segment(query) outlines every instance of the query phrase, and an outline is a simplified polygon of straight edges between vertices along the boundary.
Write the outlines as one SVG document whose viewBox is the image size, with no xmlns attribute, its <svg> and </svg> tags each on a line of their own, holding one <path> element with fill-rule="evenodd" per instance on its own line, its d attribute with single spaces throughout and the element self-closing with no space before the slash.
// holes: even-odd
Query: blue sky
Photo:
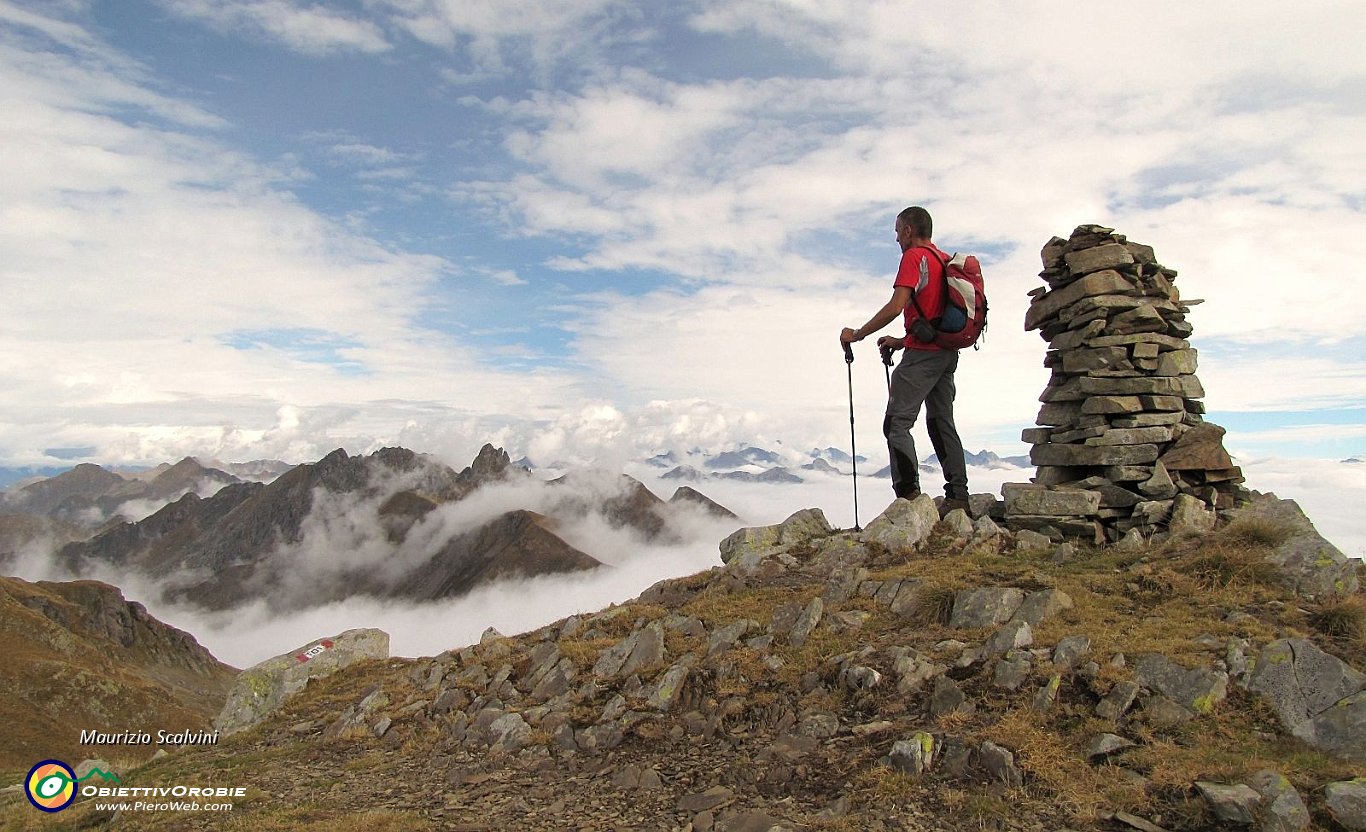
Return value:
<svg viewBox="0 0 1366 832">
<path fill-rule="evenodd" d="M 0 335 L 0 466 L 70 464 L 74 448 L 101 462 L 148 463 L 183 457 L 315 459 L 338 445 L 357 453 L 393 443 L 463 461 L 488 440 L 540 461 L 641 459 L 666 450 L 764 444 L 799 449 L 847 444 L 847 397 L 837 330 L 863 323 L 886 299 L 897 256 L 892 218 L 909 203 L 931 208 L 940 246 L 982 255 L 993 313 L 985 349 L 962 358 L 959 407 L 965 445 L 1017 454 L 1045 383 L 1044 342 L 1021 327 L 1042 244 L 1082 223 L 1101 222 L 1153 247 L 1186 296 L 1206 299 L 1191 315 L 1211 419 L 1229 428 L 1228 447 L 1240 455 L 1339 458 L 1366 454 L 1366 368 L 1360 322 L 1366 314 L 1366 64 L 1355 41 L 1366 19 L 1360 3 L 1148 3 L 1139 17 L 1078 3 L 696 0 L 674 3 L 228 0 L 0 0 L 0 288 L 8 313 Z M 854 367 L 860 452 L 881 446 L 882 377 L 870 339 Z"/>
</svg>

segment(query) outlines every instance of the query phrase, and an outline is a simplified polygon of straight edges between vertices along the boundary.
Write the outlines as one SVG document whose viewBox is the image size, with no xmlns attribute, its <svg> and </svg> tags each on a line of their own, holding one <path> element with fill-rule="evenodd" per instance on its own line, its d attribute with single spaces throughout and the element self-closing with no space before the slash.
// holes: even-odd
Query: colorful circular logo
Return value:
<svg viewBox="0 0 1366 832">
<path fill-rule="evenodd" d="M 76 798 L 76 774 L 65 762 L 57 760 L 46 760 L 34 765 L 25 780 L 26 792 L 29 801 L 37 808 L 46 812 L 56 812 L 67 808 Z"/>
</svg>

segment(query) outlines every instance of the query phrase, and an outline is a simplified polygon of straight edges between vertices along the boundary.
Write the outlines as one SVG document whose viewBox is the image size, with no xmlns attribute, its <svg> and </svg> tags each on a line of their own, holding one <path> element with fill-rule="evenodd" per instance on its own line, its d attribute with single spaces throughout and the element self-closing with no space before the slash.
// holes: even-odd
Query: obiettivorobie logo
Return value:
<svg viewBox="0 0 1366 832">
<path fill-rule="evenodd" d="M 205 785 L 138 786 L 132 787 L 124 786 L 118 775 L 95 767 L 79 778 L 73 769 L 62 760 L 48 759 L 33 766 L 25 780 L 25 795 L 34 807 L 45 812 L 59 812 L 69 807 L 77 797 L 96 799 L 96 808 L 124 811 L 203 811 L 218 812 L 231 811 L 234 807 L 233 802 L 200 802 L 214 799 L 246 797 L 246 788 Z M 100 777 L 101 783 L 90 782 Z"/>
<path fill-rule="evenodd" d="M 84 777 L 78 778 L 70 766 L 60 760 L 48 759 L 33 766 L 25 780 L 26 796 L 32 805 L 45 812 L 58 812 L 70 806 L 77 796 L 77 786 L 97 776 L 103 778 L 104 782 L 122 783 L 117 775 L 93 767 Z"/>
</svg>

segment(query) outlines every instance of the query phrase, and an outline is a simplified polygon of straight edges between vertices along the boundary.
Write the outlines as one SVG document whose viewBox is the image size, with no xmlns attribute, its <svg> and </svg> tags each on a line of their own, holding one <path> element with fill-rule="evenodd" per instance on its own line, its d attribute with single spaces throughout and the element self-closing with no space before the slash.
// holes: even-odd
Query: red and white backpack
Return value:
<svg viewBox="0 0 1366 832">
<path fill-rule="evenodd" d="M 933 248 L 925 247 L 940 264 L 945 283 L 945 302 L 943 314 L 937 318 L 927 318 L 912 295 L 918 313 L 934 327 L 933 343 L 944 349 L 962 349 L 970 346 L 980 350 L 979 340 L 987 325 L 987 302 L 980 264 L 976 256 L 956 253 L 946 261 Z"/>
</svg>

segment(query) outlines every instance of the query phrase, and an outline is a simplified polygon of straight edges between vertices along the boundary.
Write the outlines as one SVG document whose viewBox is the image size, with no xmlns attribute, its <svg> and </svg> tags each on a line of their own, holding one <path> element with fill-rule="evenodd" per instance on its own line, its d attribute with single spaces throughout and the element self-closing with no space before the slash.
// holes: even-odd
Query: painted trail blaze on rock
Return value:
<svg viewBox="0 0 1366 832">
<path fill-rule="evenodd" d="M 305 646 L 266 660 L 239 674 L 214 725 L 223 734 L 231 734 L 254 725 L 276 710 L 286 701 L 304 688 L 309 679 L 326 677 L 354 663 L 369 659 L 387 659 L 389 655 L 389 635 L 378 629 L 354 629 L 329 638 L 311 641 Z"/>
<path fill-rule="evenodd" d="M 296 656 L 297 662 L 304 663 L 321 654 L 334 646 L 334 642 L 330 640 L 326 639 L 314 645 Z"/>
</svg>

